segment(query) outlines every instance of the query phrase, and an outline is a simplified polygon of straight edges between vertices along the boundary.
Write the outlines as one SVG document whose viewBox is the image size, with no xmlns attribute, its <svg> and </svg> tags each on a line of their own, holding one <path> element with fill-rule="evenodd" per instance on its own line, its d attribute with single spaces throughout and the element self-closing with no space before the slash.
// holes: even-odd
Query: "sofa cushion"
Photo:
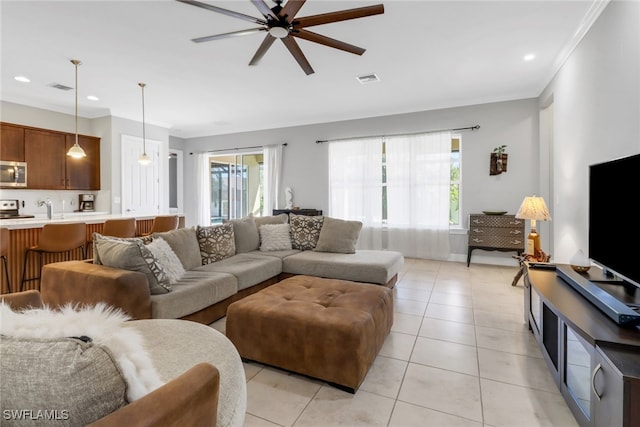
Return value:
<svg viewBox="0 0 640 427">
<path fill-rule="evenodd" d="M 218 261 L 229 257 L 235 255 L 235 241 L 233 225 L 229 223 L 211 226 L 196 226 L 196 233 L 199 245 L 202 262 L 200 263 L 203 265 Z"/>
<path fill-rule="evenodd" d="M 259 249 L 259 234 L 254 217 L 252 216 L 248 216 L 239 219 L 225 220 L 224 223 L 231 223 L 233 226 L 236 251 L 237 254 L 248 252 Z"/>
<path fill-rule="evenodd" d="M 283 224 L 287 223 L 289 218 L 287 214 L 285 213 L 282 214 L 270 216 L 254 217 L 254 220 L 258 229 L 259 229 L 261 225 L 270 224 Z"/>
<path fill-rule="evenodd" d="M 363 224 L 359 221 L 353 221 L 337 219 L 329 217 L 324 217 L 321 231 L 314 251 L 324 252 L 345 253 L 350 254 L 355 253 L 355 247 Z"/>
<path fill-rule="evenodd" d="M 102 264 L 111 267 L 132 271 L 137 271 L 145 274 L 149 285 L 150 293 L 155 294 L 165 293 L 171 291 L 171 286 L 169 277 L 159 261 L 155 258 L 153 254 L 145 245 L 138 241 L 124 241 L 105 239 L 100 239 L 95 243 L 96 252 L 99 256 Z"/>
<path fill-rule="evenodd" d="M 105 348 L 88 343 L 76 338 L 38 339 L 14 338 L 3 335 L 0 338 L 0 406 L 5 410 L 32 410 L 34 416 L 41 410 L 55 411 L 54 415 L 67 425 L 82 426 L 92 423 L 127 404 L 126 395 L 126 384 L 113 360 Z M 36 425 L 21 422 L 20 425 Z"/>
<path fill-rule="evenodd" d="M 221 272 L 231 274 L 236 277 L 238 284 L 238 290 L 245 289 L 271 278 L 275 277 L 281 273 L 282 269 L 282 261 L 279 257 L 262 255 L 257 252 L 252 253 L 244 253 L 210 264 L 197 268 L 196 271 L 209 272 Z"/>
<path fill-rule="evenodd" d="M 182 263 L 185 270 L 190 270 L 202 264 L 200 254 L 200 249 L 196 235 L 195 228 L 179 228 L 181 229 L 172 230 L 167 232 L 153 233 L 152 238 L 161 237 L 167 241 Z"/>
<path fill-rule="evenodd" d="M 196 312 L 225 299 L 237 293 L 237 280 L 232 274 L 189 270 L 174 284 L 172 293 L 151 296 L 151 318 L 180 318 Z"/>
<path fill-rule="evenodd" d="M 153 254 L 168 275 L 170 284 L 174 284 L 186 272 L 180 260 L 166 241 L 162 238 L 158 237 L 146 246 Z"/>
<path fill-rule="evenodd" d="M 323 252 L 306 251 L 287 257 L 283 259 L 283 273 L 302 274 L 313 276 L 379 284 L 387 284 L 400 270 L 404 259 L 401 253 L 393 251 L 365 250 L 359 250 L 353 254 L 343 254 Z"/>
<path fill-rule="evenodd" d="M 292 248 L 291 240 L 289 230 L 289 224 L 264 224 L 259 227 L 261 244 L 260 245 L 260 251 L 276 251 L 293 249 Z"/>
<path fill-rule="evenodd" d="M 323 216 L 312 216 L 298 215 L 291 213 L 290 216 L 290 230 L 293 249 L 306 250 L 311 250 L 315 248 L 323 225 Z"/>
</svg>

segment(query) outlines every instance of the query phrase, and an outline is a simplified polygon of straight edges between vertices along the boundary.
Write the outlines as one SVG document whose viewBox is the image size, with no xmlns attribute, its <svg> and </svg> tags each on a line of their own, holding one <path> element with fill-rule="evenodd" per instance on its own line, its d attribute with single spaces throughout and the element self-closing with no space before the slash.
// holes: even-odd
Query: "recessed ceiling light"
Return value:
<svg viewBox="0 0 640 427">
<path fill-rule="evenodd" d="M 93 101 L 97 101 L 100 99 L 96 96 L 92 95 L 88 95 L 87 98 L 89 100 Z"/>
<path fill-rule="evenodd" d="M 30 79 L 25 76 L 16 76 L 13 78 L 17 81 L 25 83 L 29 83 L 30 81 Z"/>
<path fill-rule="evenodd" d="M 356 77 L 356 78 L 361 84 L 365 84 L 380 81 L 379 77 L 374 73 L 366 75 Z"/>
<path fill-rule="evenodd" d="M 535 58 L 535 54 L 531 53 L 526 55 L 525 55 L 523 59 L 526 61 L 530 61 L 534 59 Z"/>
</svg>

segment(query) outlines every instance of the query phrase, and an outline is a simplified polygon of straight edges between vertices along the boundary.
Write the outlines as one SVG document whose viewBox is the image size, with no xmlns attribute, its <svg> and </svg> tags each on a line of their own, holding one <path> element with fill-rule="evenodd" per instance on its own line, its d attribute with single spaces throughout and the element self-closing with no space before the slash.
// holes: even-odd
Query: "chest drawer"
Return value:
<svg viewBox="0 0 640 427">
<path fill-rule="evenodd" d="M 469 224 L 470 229 L 474 227 L 504 228 L 521 228 L 524 232 L 524 220 L 515 218 L 515 215 L 485 215 L 471 214 Z"/>
<path fill-rule="evenodd" d="M 471 214 L 469 218 L 468 251 L 467 264 L 469 265 L 473 249 L 477 249 L 507 251 L 517 251 L 519 254 L 523 252 L 525 243 L 524 228 L 524 220 L 515 218 L 515 215 L 495 215 Z"/>
</svg>

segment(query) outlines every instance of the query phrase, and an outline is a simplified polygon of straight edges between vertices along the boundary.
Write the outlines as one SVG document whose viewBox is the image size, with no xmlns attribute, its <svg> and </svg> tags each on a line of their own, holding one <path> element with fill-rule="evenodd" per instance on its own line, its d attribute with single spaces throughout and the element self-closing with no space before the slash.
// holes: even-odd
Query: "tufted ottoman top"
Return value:
<svg viewBox="0 0 640 427">
<path fill-rule="evenodd" d="M 227 335 L 237 348 L 242 357 L 325 380 L 354 391 L 359 386 L 376 356 L 391 328 L 393 317 L 392 291 L 384 286 L 300 275 L 286 279 L 259 292 L 230 305 L 227 313 L 226 330 Z"/>
</svg>

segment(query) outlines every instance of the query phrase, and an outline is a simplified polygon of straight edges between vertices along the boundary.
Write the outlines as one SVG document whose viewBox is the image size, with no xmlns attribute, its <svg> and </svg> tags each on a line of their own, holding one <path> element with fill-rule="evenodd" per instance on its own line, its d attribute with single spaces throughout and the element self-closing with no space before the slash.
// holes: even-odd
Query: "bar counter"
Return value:
<svg viewBox="0 0 640 427">
<path fill-rule="evenodd" d="M 9 289 L 4 273 L 0 274 L 1 280 L 0 293 L 16 292 L 21 289 L 22 271 L 26 249 L 37 244 L 44 225 L 65 223 L 82 222 L 86 224 L 86 238 L 89 242 L 94 232 L 101 232 L 105 221 L 109 219 L 129 218 L 136 217 L 136 235 L 140 235 L 149 231 L 155 215 L 132 215 L 110 214 L 102 212 L 83 213 L 77 212 L 70 212 L 63 216 L 59 213 L 50 220 L 45 217 L 14 219 L 0 219 L 0 227 L 10 229 L 10 240 L 8 257 L 9 273 L 11 284 L 11 289 Z M 55 254 L 43 254 L 43 264 L 81 258 L 81 252 L 78 248 L 77 253 Z M 38 260 L 37 255 L 31 254 L 27 268 L 27 277 L 33 277 L 38 275 Z M 33 280 L 25 283 L 23 290 L 32 289 L 40 290 L 40 280 Z M 184 215 L 178 214 L 180 218 L 179 227 L 184 227 Z M 92 258 L 92 248 L 90 246 L 85 258 Z"/>
</svg>

